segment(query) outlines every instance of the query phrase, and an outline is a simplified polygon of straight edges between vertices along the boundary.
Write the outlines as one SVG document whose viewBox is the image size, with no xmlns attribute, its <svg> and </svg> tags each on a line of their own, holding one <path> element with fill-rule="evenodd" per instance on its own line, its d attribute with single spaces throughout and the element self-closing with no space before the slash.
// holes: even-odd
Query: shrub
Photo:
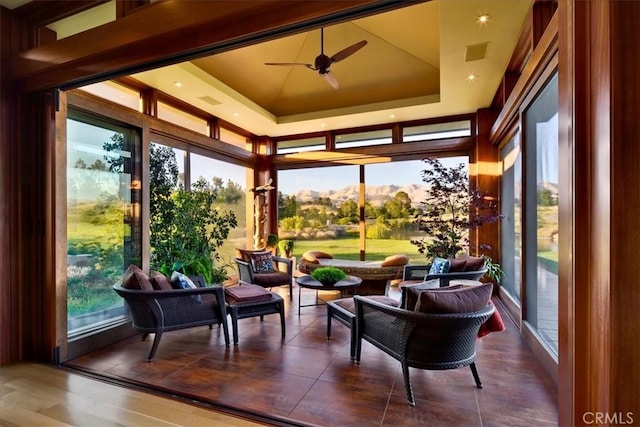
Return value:
<svg viewBox="0 0 640 427">
<path fill-rule="evenodd" d="M 312 277 L 326 286 L 335 284 L 337 282 L 346 278 L 346 273 L 338 268 L 329 266 L 325 267 L 320 267 L 314 270 L 311 274 Z"/>
<path fill-rule="evenodd" d="M 366 239 L 386 239 L 390 238 L 391 232 L 391 228 L 385 224 L 381 223 L 377 223 L 367 227 L 366 232 Z"/>
</svg>

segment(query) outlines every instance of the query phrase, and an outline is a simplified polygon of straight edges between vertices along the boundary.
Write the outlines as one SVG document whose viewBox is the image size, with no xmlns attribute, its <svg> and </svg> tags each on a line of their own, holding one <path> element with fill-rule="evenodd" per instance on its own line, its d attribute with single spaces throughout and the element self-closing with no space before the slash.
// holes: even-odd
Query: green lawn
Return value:
<svg viewBox="0 0 640 427">
<path fill-rule="evenodd" d="M 310 240 L 296 240 L 294 246 L 293 255 L 299 257 L 308 250 L 318 250 L 329 253 L 334 257 L 344 259 L 359 260 L 359 239 L 353 238 L 346 238 L 342 239 Z M 419 264 L 427 262 L 425 256 L 419 253 L 416 246 L 411 244 L 409 240 L 371 239 L 366 239 L 366 259 L 369 261 L 378 261 L 383 259 L 388 256 L 398 254 L 405 254 L 410 258 L 410 262 L 414 264 Z"/>
</svg>

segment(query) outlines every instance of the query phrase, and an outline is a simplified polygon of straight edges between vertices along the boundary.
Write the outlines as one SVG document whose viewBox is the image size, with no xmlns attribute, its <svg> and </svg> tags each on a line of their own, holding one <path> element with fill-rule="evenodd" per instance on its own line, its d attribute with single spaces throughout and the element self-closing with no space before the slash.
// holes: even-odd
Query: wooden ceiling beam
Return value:
<svg viewBox="0 0 640 427">
<path fill-rule="evenodd" d="M 10 60 L 10 76 L 24 91 L 32 91 L 60 87 L 66 88 L 141 71 L 243 46 L 308 29 L 410 5 L 416 2 L 396 2 L 389 0 L 302 1 L 290 0 L 220 1 L 188 1 L 169 0 L 151 4 L 129 15 L 115 21 L 70 37 L 20 53 Z"/>
<path fill-rule="evenodd" d="M 32 25 L 37 26 L 44 26 L 107 2 L 109 0 L 77 0 L 73 1 L 57 0 L 34 0 L 12 10 L 13 16 L 20 20 L 28 22 Z"/>
</svg>

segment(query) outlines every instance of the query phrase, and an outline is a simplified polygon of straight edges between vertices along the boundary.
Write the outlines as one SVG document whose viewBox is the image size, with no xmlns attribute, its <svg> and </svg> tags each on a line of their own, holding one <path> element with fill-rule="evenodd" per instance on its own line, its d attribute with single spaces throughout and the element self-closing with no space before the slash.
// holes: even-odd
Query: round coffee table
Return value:
<svg viewBox="0 0 640 427">
<path fill-rule="evenodd" d="M 299 288 L 298 309 L 298 313 L 300 316 L 300 308 L 304 307 L 320 305 L 318 303 L 319 299 L 318 295 L 318 291 L 323 290 L 336 291 L 340 291 L 340 298 L 344 298 L 344 292 L 348 290 L 354 289 L 362 283 L 362 279 L 358 277 L 349 275 L 344 279 L 339 281 L 332 285 L 325 285 L 315 279 L 309 275 L 302 276 L 295 279 Z M 313 289 L 316 291 L 316 299 L 314 304 L 301 305 L 301 296 L 302 288 Z"/>
</svg>

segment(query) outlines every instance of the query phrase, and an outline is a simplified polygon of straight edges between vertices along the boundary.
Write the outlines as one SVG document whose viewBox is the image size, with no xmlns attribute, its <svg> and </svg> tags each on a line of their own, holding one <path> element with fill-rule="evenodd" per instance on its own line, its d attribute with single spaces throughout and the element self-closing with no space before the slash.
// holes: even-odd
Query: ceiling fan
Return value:
<svg viewBox="0 0 640 427">
<path fill-rule="evenodd" d="M 323 28 L 321 28 L 321 53 L 315 59 L 314 64 L 304 63 L 265 63 L 265 65 L 288 66 L 293 66 L 297 65 L 304 66 L 319 73 L 334 89 L 338 89 L 339 85 L 335 75 L 328 69 L 332 64 L 342 60 L 350 56 L 366 45 L 367 41 L 363 40 L 352 45 L 338 52 L 331 57 L 324 54 L 324 39 Z"/>
</svg>

